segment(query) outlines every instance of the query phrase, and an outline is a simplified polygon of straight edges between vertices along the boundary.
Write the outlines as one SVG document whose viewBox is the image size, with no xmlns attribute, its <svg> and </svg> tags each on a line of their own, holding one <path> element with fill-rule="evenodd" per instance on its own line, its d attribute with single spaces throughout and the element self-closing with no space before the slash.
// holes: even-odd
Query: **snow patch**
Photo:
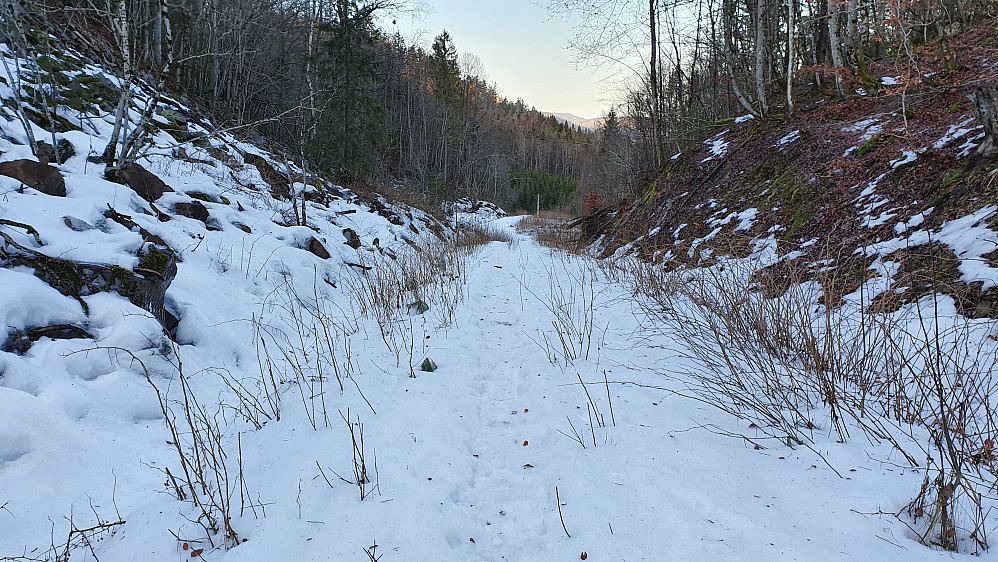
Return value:
<svg viewBox="0 0 998 562">
<path fill-rule="evenodd" d="M 723 140 L 723 136 L 729 131 L 725 130 L 704 142 L 708 147 L 710 154 L 711 155 L 701 161 L 702 164 L 716 158 L 720 158 L 726 155 L 729 145 L 729 143 Z"/>
<path fill-rule="evenodd" d="M 784 147 L 800 139 L 800 129 L 791 132 L 786 135 L 777 141 L 777 142 L 774 146 L 782 149 Z"/>
<path fill-rule="evenodd" d="M 890 162 L 891 169 L 896 169 L 907 164 L 917 161 L 917 156 L 915 152 L 908 150 L 904 150 L 901 157 Z"/>
<path fill-rule="evenodd" d="M 947 132 L 931 146 L 937 150 L 944 147 L 951 142 L 962 137 L 967 134 L 981 127 L 982 126 L 972 127 L 968 127 L 971 123 L 975 121 L 975 117 L 967 117 L 958 124 L 949 126 Z"/>
<path fill-rule="evenodd" d="M 985 137 L 985 133 L 983 132 L 979 134 L 968 140 L 958 147 L 962 150 L 957 156 L 957 158 L 962 158 L 967 156 L 975 149 L 979 146 L 979 143 L 974 141 L 981 141 Z"/>
<path fill-rule="evenodd" d="M 883 131 L 883 126 L 879 118 L 875 117 L 859 121 L 850 126 L 845 127 L 840 130 L 843 132 L 861 132 L 863 133 L 859 139 L 859 144 L 871 139 L 875 135 Z"/>
</svg>

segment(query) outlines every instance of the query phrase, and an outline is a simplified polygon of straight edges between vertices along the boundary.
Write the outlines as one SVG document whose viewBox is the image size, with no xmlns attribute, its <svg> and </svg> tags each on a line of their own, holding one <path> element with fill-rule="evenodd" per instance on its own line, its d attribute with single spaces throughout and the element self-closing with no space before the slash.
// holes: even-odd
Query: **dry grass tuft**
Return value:
<svg viewBox="0 0 998 562">
<path fill-rule="evenodd" d="M 985 495 L 998 484 L 998 465 L 993 445 L 998 439 L 998 421 L 991 405 L 998 392 L 998 348 L 989 337 L 996 323 L 960 317 L 952 298 L 934 292 L 889 314 L 876 312 L 864 290 L 865 271 L 858 274 L 844 267 L 817 270 L 804 260 L 784 260 L 779 275 L 757 275 L 766 263 L 759 259 L 723 260 L 711 267 L 665 271 L 658 266 L 626 261 L 616 265 L 617 275 L 626 280 L 648 320 L 652 336 L 677 343 L 676 352 L 700 367 L 661 373 L 681 383 L 679 394 L 718 408 L 748 423 L 752 431 L 741 435 L 718 429 L 723 434 L 736 435 L 760 449 L 769 446 L 804 446 L 816 452 L 816 437 L 824 432 L 844 442 L 856 434 L 890 444 L 912 466 L 925 470 L 924 484 L 901 518 L 923 543 L 947 550 L 978 553 L 986 549 L 990 504 Z M 843 299 L 843 287 L 853 288 L 860 285 L 849 299 Z M 944 267 L 939 261 L 931 269 Z"/>
<path fill-rule="evenodd" d="M 467 222 L 459 225 L 455 233 L 455 238 L 454 243 L 456 247 L 474 249 L 492 242 L 503 242 L 509 244 L 514 244 L 514 239 L 510 233 L 505 229 L 488 222 Z"/>
<path fill-rule="evenodd" d="M 542 216 L 532 216 L 523 219 L 517 223 L 516 227 L 519 232 L 533 237 L 541 244 L 548 247 L 576 254 L 582 253 L 585 246 L 582 240 L 582 234 L 580 230 L 568 226 L 569 222 L 568 218 L 546 218 Z"/>
</svg>

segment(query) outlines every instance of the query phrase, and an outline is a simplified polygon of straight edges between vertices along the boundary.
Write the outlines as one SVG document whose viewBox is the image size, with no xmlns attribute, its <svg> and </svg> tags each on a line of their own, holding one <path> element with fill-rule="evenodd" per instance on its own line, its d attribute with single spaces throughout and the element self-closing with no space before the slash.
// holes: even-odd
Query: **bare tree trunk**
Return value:
<svg viewBox="0 0 998 562">
<path fill-rule="evenodd" d="M 734 60 L 737 55 L 733 37 L 735 24 L 734 17 L 734 5 L 733 0 L 724 0 L 722 8 L 724 20 L 723 26 L 724 30 L 726 51 L 725 58 L 726 66 L 730 81 L 732 91 L 740 105 L 753 116 L 760 117 L 760 112 L 754 108 L 739 86 L 734 69 Z"/>
<path fill-rule="evenodd" d="M 650 51 L 650 88 L 652 97 L 651 118 L 653 133 L 656 168 L 661 168 L 662 158 L 661 123 L 661 106 L 658 71 L 658 36 L 656 27 L 657 19 L 657 0 L 649 0 Z"/>
<path fill-rule="evenodd" d="M 759 106 L 759 112 L 763 115 L 768 114 L 768 105 L 766 95 L 766 89 L 765 72 L 767 60 L 767 44 L 765 31 L 766 21 L 765 0 L 756 0 L 755 4 L 756 10 L 755 22 L 756 26 L 755 57 L 755 84 L 756 96 Z"/>
<path fill-rule="evenodd" d="M 796 65 L 795 54 L 796 14 L 798 8 L 798 4 L 797 0 L 791 0 L 788 9 L 787 42 L 787 56 L 786 89 L 787 111 L 788 115 L 794 112 L 794 104 L 792 88 Z"/>
<path fill-rule="evenodd" d="M 138 123 L 125 138 L 118 151 L 118 140 L 128 124 L 127 114 L 131 104 L 132 64 L 131 50 L 129 46 L 130 36 L 127 17 L 127 7 L 122 7 L 127 0 L 120 0 L 116 20 L 113 25 L 122 43 L 122 52 L 125 68 L 126 84 L 119 102 L 115 130 L 103 156 L 109 171 L 116 171 L 127 165 L 135 162 L 140 156 L 140 152 L 148 135 L 147 126 L 157 109 L 161 94 L 165 87 L 165 82 L 173 63 L 173 40 L 172 29 L 169 19 L 169 11 L 167 0 L 158 0 L 158 10 L 163 26 L 162 31 L 166 39 L 164 47 L 166 58 L 163 66 L 159 70 L 159 77 L 151 98 Z M 119 155 L 114 156 L 116 149 Z"/>
<path fill-rule="evenodd" d="M 10 42 L 15 61 L 15 71 L 12 72 L 6 57 L 0 55 L 6 71 L 16 104 L 16 114 L 24 129 L 32 154 L 38 156 L 37 144 L 32 125 L 26 114 L 21 96 L 21 86 L 22 76 L 20 59 L 28 57 L 25 50 L 27 42 L 20 25 L 21 20 L 15 10 L 24 9 L 18 4 L 5 4 L 0 7 L 0 17 L 10 26 L 11 30 L 9 34 L 12 38 Z"/>
<path fill-rule="evenodd" d="M 210 25 L 208 30 L 209 36 L 209 54 L 211 62 L 211 71 L 212 89 L 215 101 L 220 97 L 220 56 L 218 39 L 219 31 L 219 17 L 218 0 L 211 0 Z"/>
<path fill-rule="evenodd" d="M 845 64 L 842 55 L 841 22 L 841 7 L 828 5 L 830 14 L 828 20 L 829 39 L 831 56 L 835 74 L 835 80 L 837 92 L 841 99 L 845 99 L 845 93 L 841 75 L 845 68 Z M 830 3 L 836 0 L 827 0 Z M 819 0 L 820 3 L 826 0 Z"/>
<path fill-rule="evenodd" d="M 696 93 L 695 88 L 695 83 L 698 77 L 698 65 L 700 56 L 701 38 L 703 31 L 702 22 L 703 24 L 703 2 L 698 2 L 697 27 L 690 69 L 690 76 L 687 82 L 689 90 L 686 106 L 686 111 L 687 115 L 691 114 L 694 109 L 694 101 Z"/>
<path fill-rule="evenodd" d="M 311 126 L 309 134 L 306 135 L 306 141 L 312 138 L 318 126 L 319 112 L 316 101 L 317 99 L 317 93 L 315 83 L 315 74 L 314 59 L 317 51 L 316 46 L 317 23 L 321 15 L 322 8 L 321 3 L 317 7 L 316 0 L 310 0 L 309 5 L 308 40 L 308 57 L 306 61 L 306 78 L 309 94 L 309 105 L 311 109 Z"/>
<path fill-rule="evenodd" d="M 984 128 L 985 138 L 976 151 L 986 157 L 990 157 L 998 153 L 998 87 L 992 86 L 978 87 L 974 94 L 970 96 L 975 105 L 978 119 Z"/>
<path fill-rule="evenodd" d="M 161 65 L 163 61 L 162 43 L 163 27 L 164 22 L 163 19 L 164 15 L 162 9 L 157 9 L 153 15 L 152 46 L 152 57 L 153 63 L 157 66 Z"/>
<path fill-rule="evenodd" d="M 123 77 L 124 81 L 120 98 L 116 109 L 115 122 L 110 140 L 104 151 L 102 158 L 109 166 L 114 164 L 116 150 L 127 116 L 128 109 L 131 101 L 133 75 L 130 39 L 129 33 L 127 0 L 118 0 L 116 13 L 111 16 L 111 27 L 114 32 L 121 51 L 123 63 Z"/>
<path fill-rule="evenodd" d="M 844 58 L 847 65 L 850 67 L 856 66 L 858 33 L 858 18 L 859 4 L 858 0 L 848 0 L 846 7 L 846 34 L 843 46 L 844 50 Z"/>
</svg>

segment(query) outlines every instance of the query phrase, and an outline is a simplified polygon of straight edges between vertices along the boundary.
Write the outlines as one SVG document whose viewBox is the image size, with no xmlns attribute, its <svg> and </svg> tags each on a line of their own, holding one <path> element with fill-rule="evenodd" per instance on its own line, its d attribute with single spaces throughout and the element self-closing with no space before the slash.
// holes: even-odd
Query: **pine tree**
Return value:
<svg viewBox="0 0 998 562">
<path fill-rule="evenodd" d="M 445 30 L 435 38 L 431 48 L 432 52 L 428 58 L 430 75 L 432 80 L 431 89 L 434 95 L 449 107 L 455 109 L 461 105 L 463 93 L 460 70 L 457 60 L 457 52 L 449 32 Z"/>
<path fill-rule="evenodd" d="M 386 111 L 376 97 L 377 65 L 375 44 L 378 32 L 374 26 L 370 11 L 359 8 L 355 0 L 336 0 L 332 22 L 323 27 L 327 37 L 319 63 L 322 95 L 321 111 L 316 136 L 310 147 L 311 154 L 321 166 L 347 172 L 364 177 L 373 176 L 378 154 L 386 140 L 385 125 Z"/>
</svg>

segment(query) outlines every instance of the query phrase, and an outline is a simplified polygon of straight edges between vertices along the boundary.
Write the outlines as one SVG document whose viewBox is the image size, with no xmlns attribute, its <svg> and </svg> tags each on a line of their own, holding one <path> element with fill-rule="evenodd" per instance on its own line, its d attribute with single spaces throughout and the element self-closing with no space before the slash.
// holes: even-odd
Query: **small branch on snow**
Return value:
<svg viewBox="0 0 998 562">
<path fill-rule="evenodd" d="M 559 491 L 556 485 L 556 502 L 558 510 L 560 520 L 567 537 L 571 539 L 571 536 L 567 530 L 564 520 L 562 512 Z"/>
</svg>

